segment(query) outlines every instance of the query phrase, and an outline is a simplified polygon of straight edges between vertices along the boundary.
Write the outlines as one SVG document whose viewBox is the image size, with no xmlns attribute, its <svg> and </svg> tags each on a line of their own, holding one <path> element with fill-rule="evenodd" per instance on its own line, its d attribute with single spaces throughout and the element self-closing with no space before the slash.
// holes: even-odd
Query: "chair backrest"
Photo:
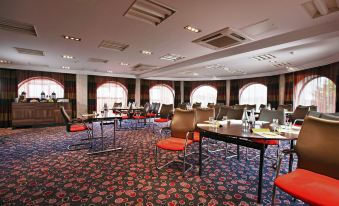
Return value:
<svg viewBox="0 0 339 206">
<path fill-rule="evenodd" d="M 151 106 L 150 103 L 146 102 L 144 105 L 144 111 L 143 109 L 144 114 L 146 114 L 151 110 Z"/>
<path fill-rule="evenodd" d="M 247 104 L 246 106 L 247 110 L 252 110 L 252 109 L 256 110 L 256 104 L 250 105 L 252 104 Z"/>
<path fill-rule="evenodd" d="M 170 114 L 173 109 L 173 104 L 162 104 L 159 114 L 160 118 L 168 118 Z"/>
<path fill-rule="evenodd" d="M 309 111 L 307 114 L 307 116 L 310 116 L 320 118 L 320 117 L 322 113 L 313 111 Z"/>
<path fill-rule="evenodd" d="M 309 107 L 307 106 L 302 106 L 301 105 L 297 106 L 297 107 L 293 113 L 293 119 L 304 119 L 307 114 L 309 110 Z"/>
<path fill-rule="evenodd" d="M 267 106 L 263 104 L 262 103 L 259 107 L 259 110 L 264 109 L 266 109 Z"/>
<path fill-rule="evenodd" d="M 155 103 L 153 102 L 151 106 L 151 111 L 156 114 L 159 112 L 160 107 L 160 103 Z"/>
<path fill-rule="evenodd" d="M 203 103 L 199 102 L 195 102 L 192 106 L 193 110 L 194 109 L 201 107 L 201 104 Z"/>
<path fill-rule="evenodd" d="M 113 107 L 117 108 L 115 107 L 122 107 L 122 103 L 120 102 L 115 102 L 113 106 Z"/>
<path fill-rule="evenodd" d="M 279 105 L 277 109 L 278 110 L 282 110 L 286 109 L 288 111 L 293 111 L 293 105 L 291 104 L 288 104 L 284 105 Z"/>
<path fill-rule="evenodd" d="M 215 118 L 213 117 L 215 117 L 215 112 L 214 108 L 198 108 L 194 110 L 195 112 L 195 119 L 196 123 L 201 123 L 205 121 L 208 121 L 210 116 L 211 117 Z"/>
<path fill-rule="evenodd" d="M 228 110 L 233 108 L 229 106 L 221 106 L 219 109 L 218 113 L 216 117 L 217 120 L 222 120 L 223 116 L 227 116 Z"/>
<path fill-rule="evenodd" d="M 310 106 L 309 107 L 310 112 L 311 111 L 315 111 L 316 113 L 317 109 L 317 106 L 313 105 L 312 105 Z"/>
<path fill-rule="evenodd" d="M 258 120 L 261 121 L 267 121 L 271 123 L 273 122 L 273 119 L 278 119 L 280 125 L 286 124 L 285 123 L 285 119 L 286 121 L 285 115 L 283 110 L 275 110 L 261 109 Z"/>
<path fill-rule="evenodd" d="M 60 110 L 66 124 L 66 125 L 70 123 L 71 121 L 71 119 L 67 113 L 64 107 L 65 106 L 60 106 Z"/>
<path fill-rule="evenodd" d="M 214 108 L 215 106 L 215 104 L 213 103 L 208 103 L 207 106 L 209 108 Z"/>
<path fill-rule="evenodd" d="M 242 109 L 242 110 L 248 106 L 246 105 L 234 105 L 233 108 L 236 109 Z"/>
<path fill-rule="evenodd" d="M 177 107 L 180 109 L 185 110 L 187 110 L 187 104 L 185 103 L 179 103 Z"/>
<path fill-rule="evenodd" d="M 327 120 L 322 119 L 313 117 L 306 117 L 300 132 L 296 146 L 295 146 L 298 157 L 298 167 L 304 169 L 308 170 L 331 177 L 339 180 L 339 134 L 339 121 L 335 121 Z"/>
<path fill-rule="evenodd" d="M 239 109 L 229 108 L 227 112 L 227 115 L 226 115 L 228 118 L 229 119 L 241 120 L 243 115 L 244 109 Z"/>
<path fill-rule="evenodd" d="M 193 110 L 186 110 L 176 109 L 173 116 L 170 127 L 171 131 L 171 135 L 172 137 L 181 138 L 186 138 L 187 131 L 188 132 L 194 131 L 196 122 L 195 121 L 195 111 Z"/>
<path fill-rule="evenodd" d="M 329 120 L 339 121 L 339 116 L 332 115 L 330 114 L 320 113 L 320 118 L 324 119 Z M 311 110 L 310 112 L 312 112 Z"/>
</svg>

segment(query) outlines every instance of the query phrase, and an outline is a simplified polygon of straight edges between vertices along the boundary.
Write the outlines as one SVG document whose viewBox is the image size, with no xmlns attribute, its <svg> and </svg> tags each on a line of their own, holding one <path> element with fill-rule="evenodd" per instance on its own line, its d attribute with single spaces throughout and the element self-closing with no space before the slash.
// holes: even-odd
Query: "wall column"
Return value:
<svg viewBox="0 0 339 206">
<path fill-rule="evenodd" d="M 285 88 L 285 75 L 283 74 L 282 73 L 279 77 L 279 104 L 282 105 L 284 104 L 284 100 Z"/>
<path fill-rule="evenodd" d="M 141 82 L 139 78 L 138 78 L 134 81 L 136 81 L 135 86 L 136 84 L 135 89 L 135 104 L 138 106 L 140 106 L 140 89 L 141 83 L 139 82 Z"/>
<path fill-rule="evenodd" d="M 230 83 L 231 81 L 230 80 L 226 80 L 226 105 L 229 106 L 230 102 Z"/>
<path fill-rule="evenodd" d="M 180 95 L 181 103 L 185 102 L 184 101 L 184 81 L 180 81 L 180 91 L 181 97 Z"/>
<path fill-rule="evenodd" d="M 88 101 L 88 76 L 86 75 L 76 74 L 76 95 L 77 113 L 77 117 L 80 118 L 82 114 L 84 114 L 88 113 L 88 106 L 87 108 Z"/>
</svg>

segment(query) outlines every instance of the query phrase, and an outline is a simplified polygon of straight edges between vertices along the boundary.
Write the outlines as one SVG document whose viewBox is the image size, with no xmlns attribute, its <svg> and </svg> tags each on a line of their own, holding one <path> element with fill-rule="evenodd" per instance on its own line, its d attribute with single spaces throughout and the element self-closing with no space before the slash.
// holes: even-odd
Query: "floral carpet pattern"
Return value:
<svg viewBox="0 0 339 206">
<path fill-rule="evenodd" d="M 138 130 L 116 131 L 117 142 L 124 150 L 98 155 L 87 155 L 87 149 L 75 151 L 67 151 L 66 145 L 79 142 L 80 136 L 86 137 L 86 133 L 74 135 L 67 134 L 64 127 L 48 127 L 50 128 L 8 129 L 0 129 L 0 205 L 138 205 L 209 205 L 257 205 L 256 200 L 257 188 L 258 160 L 246 161 L 243 154 L 240 161 L 233 159 L 225 159 L 224 151 L 213 153 L 210 160 L 204 163 L 204 172 L 202 177 L 198 176 L 198 155 L 192 155 L 186 159 L 196 167 L 183 177 L 180 164 L 173 164 L 160 171 L 155 170 L 154 151 L 156 139 L 159 135 L 154 135 L 149 128 Z M 272 184 L 275 173 L 270 160 L 266 160 L 264 173 L 263 196 L 263 205 L 271 205 Z M 289 196 L 278 190 L 277 205 L 303 205 L 303 202 L 295 201 Z M 169 160 L 178 157 L 175 153 L 162 152 L 161 154 Z M 106 135 L 110 135 L 112 131 L 109 124 L 105 128 Z M 95 140 L 93 148 L 101 147 L 100 140 Z M 188 149 L 197 151 L 199 145 L 195 145 Z M 250 155 L 254 156 L 256 151 L 250 149 Z M 112 140 L 108 138 L 104 140 L 108 143 Z M 95 131 L 99 131 L 98 125 Z M 244 154 L 244 148 L 240 153 Z"/>
</svg>

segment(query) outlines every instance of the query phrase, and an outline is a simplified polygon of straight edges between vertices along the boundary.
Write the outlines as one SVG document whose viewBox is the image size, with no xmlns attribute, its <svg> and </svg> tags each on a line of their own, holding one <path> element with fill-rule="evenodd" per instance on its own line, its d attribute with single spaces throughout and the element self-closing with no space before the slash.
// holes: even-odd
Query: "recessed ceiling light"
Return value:
<svg viewBox="0 0 339 206">
<path fill-rule="evenodd" d="M 152 55 L 153 54 L 152 51 L 146 50 L 142 50 L 139 52 L 145 55 Z"/>
<path fill-rule="evenodd" d="M 183 28 L 185 29 L 192 32 L 197 33 L 201 32 L 201 30 L 192 26 L 188 25 Z"/>
<path fill-rule="evenodd" d="M 106 71 L 109 73 L 112 73 L 112 71 L 110 70 Z"/>
<path fill-rule="evenodd" d="M 8 60 L 0 59 L 0 63 L 3 64 L 11 64 L 12 62 Z"/>
<path fill-rule="evenodd" d="M 119 64 L 122 66 L 128 66 L 130 64 L 122 62 Z"/>
<path fill-rule="evenodd" d="M 74 59 L 74 57 L 72 56 L 66 55 L 62 55 L 62 58 L 69 59 Z"/>
<path fill-rule="evenodd" d="M 193 74 L 194 76 L 198 76 L 199 74 L 194 72 Z"/>
<path fill-rule="evenodd" d="M 286 66 L 286 69 L 291 72 L 298 70 L 300 69 L 296 67 L 294 67 Z"/>
<path fill-rule="evenodd" d="M 174 54 L 167 54 L 161 57 L 160 58 L 160 59 L 170 61 L 175 61 L 180 60 L 185 58 L 186 57 Z"/>
<path fill-rule="evenodd" d="M 70 69 L 70 67 L 68 66 L 62 66 L 62 69 Z"/>
<path fill-rule="evenodd" d="M 274 55 L 270 54 L 263 54 L 265 55 L 254 56 L 256 57 L 251 57 L 251 59 L 258 61 L 268 60 L 276 58 Z"/>
<path fill-rule="evenodd" d="M 81 41 L 81 38 L 73 37 L 74 36 L 63 35 L 63 38 L 68 40 Z"/>
</svg>

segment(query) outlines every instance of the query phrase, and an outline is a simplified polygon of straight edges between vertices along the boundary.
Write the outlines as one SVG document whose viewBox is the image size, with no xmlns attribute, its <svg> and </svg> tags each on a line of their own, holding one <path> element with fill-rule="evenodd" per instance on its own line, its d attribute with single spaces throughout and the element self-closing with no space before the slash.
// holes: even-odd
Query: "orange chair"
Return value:
<svg viewBox="0 0 339 206">
<path fill-rule="evenodd" d="M 156 168 L 159 170 L 168 165 L 174 162 L 178 162 L 183 163 L 183 172 L 184 174 L 194 166 L 190 165 L 192 164 L 186 163 L 187 151 L 187 147 L 193 143 L 193 132 L 195 128 L 195 114 L 193 110 L 188 111 L 186 110 L 176 109 L 170 126 L 169 128 L 161 128 L 160 135 L 165 130 L 170 130 L 171 134 L 171 137 L 161 140 L 159 140 L 156 144 L 155 158 Z M 167 163 L 162 166 L 158 167 L 158 150 L 160 149 L 170 151 L 179 152 L 183 152 L 183 160 L 174 160 Z M 186 164 L 190 166 L 186 171 Z"/>
<path fill-rule="evenodd" d="M 85 123 L 82 119 L 71 119 L 65 110 L 66 109 L 62 106 L 61 105 L 60 110 L 62 115 L 64 119 L 66 126 L 66 131 L 70 133 L 73 133 L 82 132 L 86 131 L 87 133 L 88 138 L 82 139 L 80 140 L 84 141 L 88 141 L 89 142 L 75 144 L 69 145 L 68 144 L 67 149 L 71 151 L 76 150 L 85 149 L 81 146 L 90 144 L 90 148 L 92 146 L 90 141 L 92 137 L 91 131 L 92 129 L 88 126 Z"/>
<path fill-rule="evenodd" d="M 298 165 L 296 170 L 290 173 L 279 176 L 279 172 L 283 155 L 279 159 L 276 176 L 274 183 L 272 201 L 274 206 L 277 187 L 296 198 L 311 205 L 339 205 L 339 135 L 339 121 L 326 120 L 310 116 L 305 118 L 305 120 L 300 132 L 297 143 L 295 146 L 295 150 L 284 150 L 284 155 L 288 155 L 296 153 L 298 157 Z"/>
</svg>

